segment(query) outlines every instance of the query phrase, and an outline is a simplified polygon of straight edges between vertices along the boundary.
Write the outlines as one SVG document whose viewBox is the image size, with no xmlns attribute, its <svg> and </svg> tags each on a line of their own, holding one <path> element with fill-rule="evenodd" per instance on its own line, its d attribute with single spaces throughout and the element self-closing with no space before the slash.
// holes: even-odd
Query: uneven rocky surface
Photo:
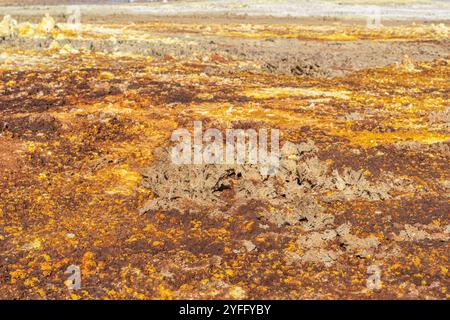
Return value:
<svg viewBox="0 0 450 320">
<path fill-rule="evenodd" d="M 182 59 L 186 59 L 196 56 L 200 57 L 213 51 L 222 60 L 235 60 L 252 61 L 251 65 L 237 66 L 238 71 L 264 71 L 268 73 L 332 77 L 341 76 L 350 72 L 378 66 L 400 63 L 407 57 L 410 61 L 427 61 L 448 56 L 449 39 L 428 42 L 396 40 L 388 42 L 363 39 L 348 41 L 334 41 L 304 40 L 284 38 L 248 39 L 238 39 L 214 36 L 201 37 L 197 35 L 190 36 L 188 42 L 178 35 L 170 33 L 166 36 L 173 37 L 178 41 L 156 41 L 104 39 L 95 40 L 77 39 L 62 39 L 57 42 L 60 47 L 68 46 L 74 50 L 84 49 L 111 53 L 122 52 L 163 57 L 168 55 Z M 55 40 L 51 37 L 33 39 L 13 37 L 0 39 L 0 47 L 6 47 L 15 46 L 26 49 L 49 48 Z"/>
<path fill-rule="evenodd" d="M 78 30 L 47 17 L 33 24 L 6 17 L 1 24 L 0 75 L 0 297 L 7 299 L 168 299 L 189 298 L 322 299 L 449 298 L 449 164 L 450 152 L 448 124 L 450 60 L 445 26 L 437 24 L 393 26 L 376 30 L 339 23 L 332 25 L 265 24 L 148 22 L 123 25 L 87 24 Z M 171 133 L 180 127 L 192 131 L 194 121 L 202 121 L 204 129 L 277 128 L 280 132 L 281 150 L 279 171 L 270 176 L 256 164 L 176 166 L 167 156 Z M 297 59 L 303 55 L 321 67 L 303 72 L 290 72 L 291 60 L 271 71 L 266 62 L 281 53 Z M 70 264 L 81 267 L 81 290 L 68 290 L 65 271 Z M 368 287 L 368 279 L 375 270 L 381 270 L 381 287 Z M 290 49 L 305 47 L 305 53 Z M 342 68 L 347 58 L 349 69 Z"/>
</svg>

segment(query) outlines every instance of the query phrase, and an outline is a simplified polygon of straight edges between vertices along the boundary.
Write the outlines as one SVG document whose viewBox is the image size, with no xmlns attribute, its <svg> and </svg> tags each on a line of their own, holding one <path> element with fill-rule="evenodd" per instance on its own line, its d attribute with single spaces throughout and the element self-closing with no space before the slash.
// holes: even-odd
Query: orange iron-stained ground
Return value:
<svg viewBox="0 0 450 320">
<path fill-rule="evenodd" d="M 16 33 L 0 42 L 0 299 L 318 299 L 449 298 L 450 182 L 449 158 L 450 58 L 448 28 L 444 25 L 387 26 L 377 30 L 340 23 L 331 25 L 265 24 L 160 21 L 131 24 L 85 24 L 79 31 L 46 18 L 39 24 L 19 22 Z M 333 217 L 333 225 L 309 231 L 301 221 L 279 225 L 260 217 L 264 208 L 251 201 L 236 205 L 226 212 L 194 210 L 153 210 L 144 215 L 138 212 L 155 195 L 142 184 L 142 170 L 153 164 L 155 148 L 169 144 L 172 131 L 181 127 L 192 129 L 193 120 L 202 120 L 204 128 L 278 128 L 282 144 L 314 142 L 314 158 L 338 173 L 360 171 L 374 191 L 381 185 L 389 186 L 386 196 L 340 196 L 342 190 L 328 191 L 318 201 L 325 214 Z M 72 264 L 81 267 L 81 290 L 67 290 L 65 269 Z M 381 272 L 379 289 L 367 287 L 369 266 L 377 266 Z M 356 183 L 351 188 L 363 192 Z"/>
</svg>

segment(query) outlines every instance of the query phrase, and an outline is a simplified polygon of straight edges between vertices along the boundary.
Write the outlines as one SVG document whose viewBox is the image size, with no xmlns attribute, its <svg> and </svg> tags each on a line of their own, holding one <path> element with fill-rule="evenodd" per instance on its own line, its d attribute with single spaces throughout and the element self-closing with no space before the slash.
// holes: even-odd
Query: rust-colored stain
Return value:
<svg viewBox="0 0 450 320">
<path fill-rule="evenodd" d="M 261 40 L 278 37 L 304 40 L 329 41 L 371 40 L 439 41 L 448 30 L 441 27 L 387 27 L 380 31 L 346 26 L 310 27 L 273 25 L 145 23 L 128 26 L 118 36 L 111 32 L 125 26 L 89 26 L 79 32 L 50 27 L 55 42 L 47 49 L 2 47 L 0 63 L 0 262 L 0 297 L 8 299 L 117 299 L 248 298 L 252 299 L 409 298 L 449 299 L 449 195 L 450 165 L 448 113 L 450 93 L 450 57 L 421 62 L 405 59 L 398 63 L 351 72 L 339 77 L 314 77 L 253 71 L 241 67 L 253 63 L 243 58 L 210 53 L 200 57 L 159 56 L 91 51 L 63 45 L 62 39 L 138 39 L 142 41 L 181 41 L 176 35 L 186 33 Z M 204 127 L 267 127 L 280 129 L 281 141 L 314 141 L 320 159 L 337 168 L 364 169 L 367 176 L 380 181 L 388 172 L 401 187 L 389 199 L 374 201 L 361 199 L 332 201 L 326 205 L 326 211 L 342 224 L 351 223 L 353 235 L 376 238 L 380 245 L 368 255 L 349 250 L 340 255 L 332 265 L 310 262 L 294 262 L 306 253 L 296 237 L 307 234 L 300 226 L 263 225 L 256 214 L 260 209 L 255 202 L 235 208 L 233 214 L 218 219 L 198 212 L 159 211 L 141 216 L 138 211 L 153 195 L 141 185 L 141 170 L 153 163 L 153 149 L 169 142 L 172 131 L 180 127 L 192 128 L 193 120 L 203 120 Z M 81 290 L 67 290 L 65 271 L 69 265 L 81 266 Z M 370 265 L 380 265 L 382 288 L 378 290 L 367 289 L 367 270 Z M 40 26 L 21 25 L 19 31 L 24 38 L 49 33 L 44 21 Z M 337 243 L 329 243 L 327 250 L 342 250 Z M 158 32 L 171 33 L 171 37 L 157 36 Z"/>
</svg>

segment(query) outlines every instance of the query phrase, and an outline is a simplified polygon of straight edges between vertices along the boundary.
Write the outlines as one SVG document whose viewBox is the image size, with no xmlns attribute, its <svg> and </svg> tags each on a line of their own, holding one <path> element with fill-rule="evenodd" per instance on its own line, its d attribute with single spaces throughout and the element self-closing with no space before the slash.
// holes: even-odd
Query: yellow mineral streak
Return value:
<svg viewBox="0 0 450 320">
<path fill-rule="evenodd" d="M 260 88 L 247 90 L 242 93 L 247 97 L 261 99 L 280 98 L 293 96 L 302 97 L 300 96 L 309 97 L 332 97 L 342 99 L 347 99 L 350 97 L 348 96 L 349 92 L 347 91 L 324 91 L 319 89 L 305 88 L 275 87 L 273 88 Z"/>
</svg>

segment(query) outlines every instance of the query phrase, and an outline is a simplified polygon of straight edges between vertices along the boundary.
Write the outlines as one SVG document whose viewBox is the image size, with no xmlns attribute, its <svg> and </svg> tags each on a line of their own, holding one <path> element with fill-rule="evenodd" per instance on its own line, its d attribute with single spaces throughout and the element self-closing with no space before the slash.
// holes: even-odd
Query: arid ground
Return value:
<svg viewBox="0 0 450 320">
<path fill-rule="evenodd" d="M 215 14 L 163 14 L 85 10 L 82 5 L 81 24 L 67 24 L 65 7 L 0 7 L 0 49 L 0 299 L 446 299 L 450 297 L 449 267 L 450 214 L 450 25 L 444 11 L 433 20 L 428 17 L 383 21 L 383 25 L 367 27 L 365 19 L 335 17 L 305 18 Z M 165 154 L 173 131 L 178 128 L 192 129 L 195 121 L 202 121 L 203 129 L 279 129 L 281 142 L 280 171 L 270 178 L 261 175 L 255 165 L 224 166 L 217 165 L 175 166 Z M 81 268 L 81 290 L 68 290 L 65 271 L 71 264 Z"/>
</svg>

